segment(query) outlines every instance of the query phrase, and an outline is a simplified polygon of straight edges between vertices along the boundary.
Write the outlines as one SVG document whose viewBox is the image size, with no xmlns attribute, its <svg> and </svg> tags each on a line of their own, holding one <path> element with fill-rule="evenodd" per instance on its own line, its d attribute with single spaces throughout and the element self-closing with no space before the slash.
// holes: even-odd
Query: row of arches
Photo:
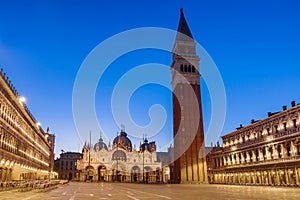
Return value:
<svg viewBox="0 0 300 200">
<path fill-rule="evenodd" d="M 218 172 L 214 174 L 210 177 L 210 183 L 235 184 L 254 185 L 258 185 L 281 186 L 299 186 L 299 181 L 300 177 L 299 173 L 300 169 L 296 167 L 287 167 L 285 168 L 260 169 L 252 170 L 235 171 L 225 172 Z"/>
<path fill-rule="evenodd" d="M 18 131 L 18 133 L 22 134 L 27 137 L 32 141 L 36 143 L 40 147 L 47 151 L 48 148 L 45 139 L 40 137 L 36 132 L 26 121 L 20 114 L 17 107 L 16 109 L 6 98 L 3 92 L 4 91 L 0 91 L 0 118 L 4 120 L 12 128 Z"/>
<path fill-rule="evenodd" d="M 259 131 L 254 131 L 250 132 L 250 131 L 243 132 L 232 137 L 224 138 L 224 147 L 230 147 L 230 146 L 242 144 L 253 141 L 257 141 L 267 139 L 268 136 L 276 135 L 288 132 L 292 132 L 298 130 L 299 130 L 299 122 L 298 118 L 294 117 L 288 120 L 284 121 L 280 123 L 275 123 L 271 126 L 267 126 L 263 129 Z"/>
<path fill-rule="evenodd" d="M 5 129 L 0 127 L 0 151 L 1 149 L 5 151 L 21 157 L 33 163 L 35 163 L 36 166 L 40 166 L 41 169 L 47 169 L 47 165 L 46 165 L 42 163 L 47 163 L 49 158 L 37 151 L 38 150 L 33 148 L 29 145 L 25 145 L 28 144 L 20 138 L 15 136 Z M 18 159 L 17 156 L 16 159 Z"/>
<path fill-rule="evenodd" d="M 144 182 L 153 183 L 162 181 L 162 176 L 160 167 L 154 170 L 149 166 L 144 166 L 144 170 L 139 166 L 134 166 L 132 167 L 130 172 L 122 171 L 120 168 L 119 170 L 116 168 L 110 169 L 103 165 L 101 165 L 96 168 L 92 166 L 90 166 L 86 167 L 85 172 L 81 171 L 78 175 L 80 180 L 80 176 L 84 176 L 84 181 L 87 181 L 112 182 L 116 181 L 121 182 Z"/>
<path fill-rule="evenodd" d="M 180 67 L 180 71 L 186 73 L 195 73 L 196 71 L 196 69 L 194 65 L 181 64 Z"/>
<path fill-rule="evenodd" d="M 214 164 L 217 167 L 221 167 L 231 165 L 250 164 L 258 162 L 262 162 L 271 160 L 284 159 L 300 156 L 300 140 L 297 139 L 292 141 L 284 142 L 276 144 L 268 145 L 256 148 L 238 152 L 232 152 L 223 156 L 213 158 Z"/>
</svg>

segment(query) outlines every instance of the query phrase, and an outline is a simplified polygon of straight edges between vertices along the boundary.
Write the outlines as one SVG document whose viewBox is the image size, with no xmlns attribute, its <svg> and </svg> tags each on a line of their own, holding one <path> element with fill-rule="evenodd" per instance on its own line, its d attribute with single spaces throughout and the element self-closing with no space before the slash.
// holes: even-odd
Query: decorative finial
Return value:
<svg viewBox="0 0 300 200">
<path fill-rule="evenodd" d="M 180 13 L 183 14 L 183 8 L 180 8 Z"/>
<path fill-rule="evenodd" d="M 125 132 L 125 125 L 123 124 L 121 124 L 121 131 L 124 132 Z"/>
</svg>

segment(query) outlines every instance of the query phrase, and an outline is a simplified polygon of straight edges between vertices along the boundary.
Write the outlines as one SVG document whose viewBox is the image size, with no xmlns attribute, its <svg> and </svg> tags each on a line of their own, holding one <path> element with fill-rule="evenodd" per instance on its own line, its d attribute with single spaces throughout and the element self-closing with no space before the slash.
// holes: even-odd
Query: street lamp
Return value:
<svg viewBox="0 0 300 200">
<path fill-rule="evenodd" d="M 116 158 L 117 162 L 116 171 L 116 180 L 118 183 L 118 162 L 119 156 L 118 147 L 120 140 L 118 133 L 117 131 L 117 145 Z"/>
<path fill-rule="evenodd" d="M 143 184 L 145 182 L 144 179 L 144 152 L 145 148 L 144 141 L 144 133 L 143 136 L 143 140 L 142 149 L 143 153 L 142 151 L 143 155 Z M 143 146 L 144 144 L 144 148 L 143 150 Z"/>
<path fill-rule="evenodd" d="M 26 98 L 24 96 L 20 96 L 19 99 L 19 103 L 22 104 L 26 103 Z"/>
</svg>

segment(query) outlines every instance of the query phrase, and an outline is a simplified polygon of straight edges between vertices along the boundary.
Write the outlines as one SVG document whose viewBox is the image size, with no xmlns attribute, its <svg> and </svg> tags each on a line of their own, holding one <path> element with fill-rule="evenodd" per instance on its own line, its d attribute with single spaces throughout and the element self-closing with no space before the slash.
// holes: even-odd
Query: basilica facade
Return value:
<svg viewBox="0 0 300 200">
<path fill-rule="evenodd" d="M 83 157 L 76 162 L 77 172 L 77 179 L 80 181 L 100 181 L 111 182 L 115 181 L 122 182 L 140 182 L 155 183 L 163 181 L 162 168 L 162 163 L 157 161 L 156 142 L 149 142 L 146 138 L 141 145 L 140 143 L 139 149 L 132 145 L 131 141 L 128 137 L 126 132 L 123 129 L 120 134 L 113 140 L 113 144 L 106 144 L 101 137 L 95 145 L 85 144 L 82 151 Z"/>
</svg>

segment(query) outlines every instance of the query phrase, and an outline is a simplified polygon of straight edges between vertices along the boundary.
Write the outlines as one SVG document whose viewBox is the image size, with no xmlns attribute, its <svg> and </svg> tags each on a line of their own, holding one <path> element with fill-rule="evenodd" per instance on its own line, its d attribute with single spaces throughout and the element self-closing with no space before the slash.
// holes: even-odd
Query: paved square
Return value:
<svg viewBox="0 0 300 200">
<path fill-rule="evenodd" d="M 0 199 L 3 200 L 40 200 L 45 199 L 52 200 L 75 200 L 98 199 L 109 199 L 114 200 L 118 199 L 127 200 L 141 200 L 177 199 L 198 199 L 209 200 L 213 199 L 228 200 L 236 199 L 243 200 L 253 199 L 258 200 L 295 200 L 300 198 L 300 188 L 288 188 L 282 187 L 278 188 L 274 187 L 252 186 L 240 186 L 218 185 L 172 185 L 138 184 L 106 183 L 81 183 L 73 182 L 67 185 L 60 186 L 56 189 L 46 192 L 40 192 L 32 191 L 26 192 L 8 191 L 0 192 Z"/>
</svg>

